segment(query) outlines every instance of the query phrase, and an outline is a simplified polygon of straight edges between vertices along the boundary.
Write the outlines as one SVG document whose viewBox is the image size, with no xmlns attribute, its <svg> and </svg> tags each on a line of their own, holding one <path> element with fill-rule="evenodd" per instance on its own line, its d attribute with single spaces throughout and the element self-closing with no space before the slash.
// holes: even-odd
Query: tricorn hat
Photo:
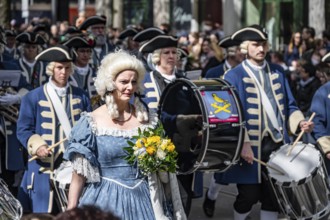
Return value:
<svg viewBox="0 0 330 220">
<path fill-rule="evenodd" d="M 241 44 L 241 41 L 231 39 L 231 36 L 226 36 L 228 37 L 224 37 L 218 44 L 219 46 L 223 48 L 227 48 L 231 47 L 238 46 Z"/>
<path fill-rule="evenodd" d="M 85 38 L 79 36 L 76 36 L 72 37 L 62 44 L 70 48 L 93 48 L 95 44 L 94 45 L 94 41 L 91 39 L 87 41 Z"/>
<path fill-rule="evenodd" d="M 49 48 L 43 51 L 36 56 L 35 60 L 39 61 L 52 62 L 69 62 L 73 60 L 71 56 L 70 57 L 69 49 L 67 46 L 63 45 L 58 45 Z"/>
<path fill-rule="evenodd" d="M 9 37 L 7 36 L 16 37 L 17 35 L 16 31 L 12 30 L 5 30 L 5 36 Z"/>
<path fill-rule="evenodd" d="M 34 25 L 33 32 L 36 33 L 37 33 L 41 31 L 48 32 L 46 33 L 50 32 L 50 25 L 48 24 L 42 23 L 38 23 L 35 27 Z"/>
<path fill-rule="evenodd" d="M 36 33 L 32 32 L 24 32 L 16 36 L 16 41 L 18 41 L 22 43 L 35 44 L 42 45 L 46 43 L 46 40 L 40 35 Z"/>
<path fill-rule="evenodd" d="M 136 34 L 133 38 L 134 41 L 142 43 L 141 42 L 147 41 L 154 38 L 155 37 L 161 35 L 165 35 L 165 32 L 158 28 L 154 27 L 150 27 L 150 28 L 145 29 Z"/>
<path fill-rule="evenodd" d="M 157 36 L 147 42 L 140 47 L 139 51 L 145 53 L 150 53 L 158 49 L 170 47 L 177 47 L 178 43 L 178 38 L 173 36 L 165 35 L 161 35 Z"/>
<path fill-rule="evenodd" d="M 186 57 L 188 57 L 188 51 L 186 49 L 182 48 L 177 48 L 178 54 L 179 54 L 179 58 L 182 59 Z"/>
<path fill-rule="evenodd" d="M 100 24 L 104 24 L 105 26 L 106 22 L 106 17 L 104 16 L 100 16 L 94 15 L 96 16 L 92 16 L 87 18 L 86 19 L 79 27 L 80 30 L 86 30 L 92 25 Z"/>
<path fill-rule="evenodd" d="M 266 41 L 268 38 L 268 36 L 265 30 L 265 29 L 258 25 L 252 25 L 241 29 L 237 31 L 231 35 L 231 39 L 234 40 L 241 41 L 241 42 L 249 40 L 250 41 Z"/>
<path fill-rule="evenodd" d="M 139 32 L 134 28 L 128 28 L 124 30 L 119 34 L 118 38 L 122 40 L 128 37 L 133 37 Z"/>
</svg>

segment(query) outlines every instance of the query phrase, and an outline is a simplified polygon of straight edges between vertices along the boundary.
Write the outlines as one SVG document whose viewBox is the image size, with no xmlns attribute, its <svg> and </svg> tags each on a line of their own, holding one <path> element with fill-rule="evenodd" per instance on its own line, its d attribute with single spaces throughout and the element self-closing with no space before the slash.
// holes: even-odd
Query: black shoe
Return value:
<svg viewBox="0 0 330 220">
<path fill-rule="evenodd" d="M 208 191 L 206 191 L 205 198 L 203 204 L 203 210 L 206 216 L 211 217 L 213 217 L 214 213 L 216 200 L 212 200 L 208 198 L 207 193 L 208 195 Z"/>
</svg>

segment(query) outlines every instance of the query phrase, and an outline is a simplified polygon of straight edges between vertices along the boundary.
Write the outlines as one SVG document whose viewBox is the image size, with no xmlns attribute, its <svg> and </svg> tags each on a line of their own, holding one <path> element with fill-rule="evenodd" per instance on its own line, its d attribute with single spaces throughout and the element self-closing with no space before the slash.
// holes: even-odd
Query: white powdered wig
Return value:
<svg viewBox="0 0 330 220">
<path fill-rule="evenodd" d="M 46 69 L 46 74 L 50 76 L 52 76 L 54 72 L 55 64 L 60 62 L 51 62 L 47 64 Z M 74 71 L 74 66 L 72 62 L 70 62 L 71 66 L 70 64 L 70 75 L 72 75 Z M 59 63 L 63 63 L 65 62 L 61 62 Z"/>
<path fill-rule="evenodd" d="M 136 72 L 138 76 L 137 80 L 138 88 L 137 93 L 141 94 L 143 91 L 142 81 L 146 72 L 143 63 L 134 56 L 122 50 L 119 50 L 104 57 L 98 70 L 97 75 L 95 79 L 95 87 L 97 92 L 105 101 L 110 117 L 114 119 L 119 117 L 118 107 L 114 100 L 112 92 L 116 89 L 115 86 L 114 81 L 118 75 L 122 72 L 126 70 L 132 70 Z M 136 110 L 136 114 L 137 118 L 140 122 L 148 121 L 148 113 L 146 109 L 139 98 L 135 96 L 134 105 Z"/>
</svg>

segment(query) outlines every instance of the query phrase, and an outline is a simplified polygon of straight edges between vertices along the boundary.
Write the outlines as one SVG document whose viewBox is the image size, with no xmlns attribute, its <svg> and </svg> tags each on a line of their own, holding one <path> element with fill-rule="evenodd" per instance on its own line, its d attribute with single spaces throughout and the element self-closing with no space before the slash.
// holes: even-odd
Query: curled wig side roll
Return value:
<svg viewBox="0 0 330 220">
<path fill-rule="evenodd" d="M 112 119 L 118 118 L 119 116 L 118 107 L 114 100 L 114 98 L 112 94 L 106 94 L 105 97 L 105 103 L 107 107 L 108 111 L 109 114 Z"/>
<path fill-rule="evenodd" d="M 149 120 L 148 113 L 148 112 L 146 108 L 140 99 L 140 97 L 136 96 L 134 100 L 134 104 L 136 111 L 136 116 L 139 122 L 145 122 Z"/>
</svg>

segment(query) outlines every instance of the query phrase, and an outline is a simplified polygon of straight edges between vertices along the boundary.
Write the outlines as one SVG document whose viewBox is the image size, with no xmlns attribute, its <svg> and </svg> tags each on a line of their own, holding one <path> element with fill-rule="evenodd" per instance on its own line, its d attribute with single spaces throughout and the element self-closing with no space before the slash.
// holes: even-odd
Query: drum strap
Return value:
<svg viewBox="0 0 330 220">
<path fill-rule="evenodd" d="M 280 133 L 280 128 L 275 112 L 273 107 L 271 104 L 269 99 L 264 90 L 260 84 L 254 73 L 246 66 L 244 62 L 242 64 L 244 68 L 248 73 L 251 77 L 252 76 L 255 81 L 259 91 L 260 91 L 262 102 L 264 106 L 264 109 L 268 109 L 265 111 L 269 118 L 272 124 L 276 130 Z"/>
<path fill-rule="evenodd" d="M 60 100 L 53 87 L 48 83 L 47 83 L 46 87 L 52 103 L 56 113 L 57 117 L 61 124 L 63 129 L 66 136 L 67 137 L 69 137 L 71 130 L 71 126 L 66 112 Z"/>
</svg>

